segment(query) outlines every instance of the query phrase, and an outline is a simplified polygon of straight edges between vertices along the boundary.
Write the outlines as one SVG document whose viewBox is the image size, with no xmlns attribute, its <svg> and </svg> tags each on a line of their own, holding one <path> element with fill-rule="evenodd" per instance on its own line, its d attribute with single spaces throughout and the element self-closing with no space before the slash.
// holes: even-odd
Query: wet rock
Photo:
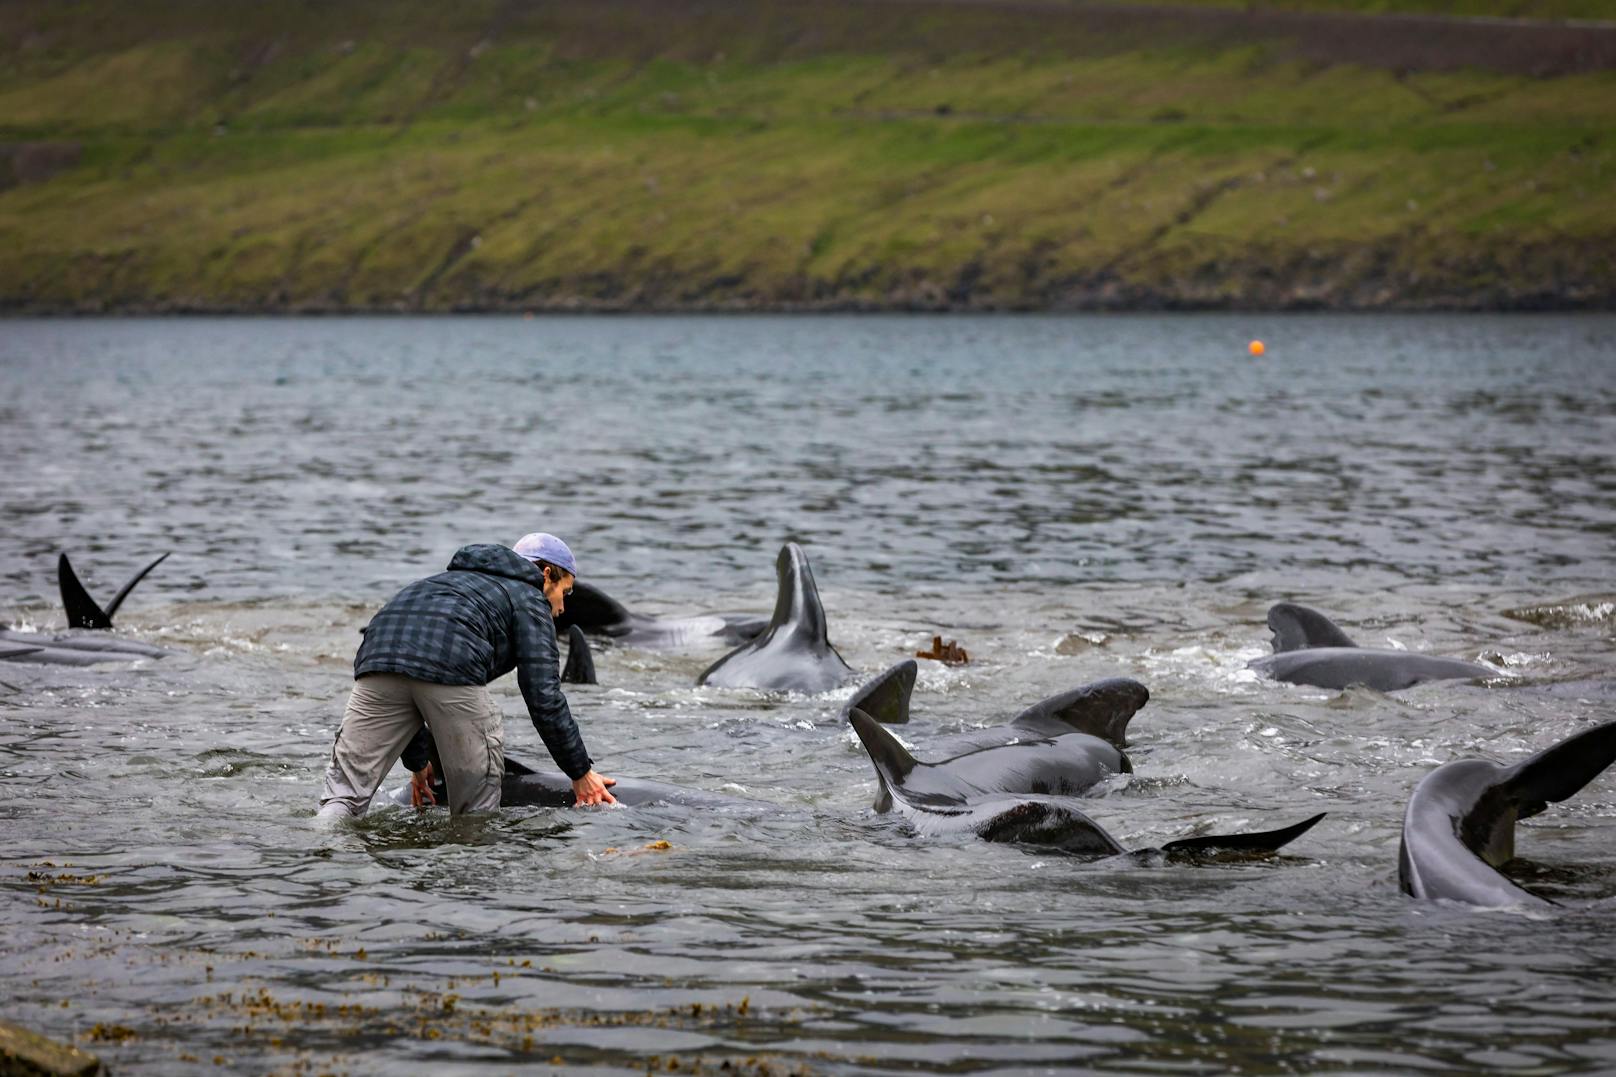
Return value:
<svg viewBox="0 0 1616 1077">
<path fill-rule="evenodd" d="M 105 1075 L 107 1071 L 97 1056 L 73 1046 L 61 1043 L 5 1020 L 0 1020 L 0 1072 L 9 1077 L 91 1077 Z"/>
</svg>

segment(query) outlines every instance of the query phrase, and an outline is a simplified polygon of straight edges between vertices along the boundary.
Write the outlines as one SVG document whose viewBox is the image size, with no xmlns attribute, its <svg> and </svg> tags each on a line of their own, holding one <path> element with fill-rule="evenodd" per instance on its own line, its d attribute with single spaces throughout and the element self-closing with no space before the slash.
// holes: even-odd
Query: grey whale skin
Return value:
<svg viewBox="0 0 1616 1077">
<path fill-rule="evenodd" d="M 671 649 L 716 638 L 732 646 L 751 640 L 767 628 L 769 622 L 760 616 L 747 614 L 716 614 L 674 618 L 654 618 L 634 613 L 596 587 L 580 581 L 575 583 L 561 615 L 555 619 L 557 634 L 561 635 L 574 628 L 624 644 L 649 649 Z"/>
<path fill-rule="evenodd" d="M 1555 903 L 1520 888 L 1495 870 L 1513 858 L 1515 821 L 1539 814 L 1549 803 L 1567 800 L 1616 760 L 1616 722 L 1609 722 L 1577 734 L 1511 767 L 1477 759 L 1450 762 L 1433 770 L 1418 783 L 1406 807 L 1399 853 L 1399 882 L 1404 892 L 1415 898 L 1445 900 L 1483 907 L 1551 906 Z"/>
<path fill-rule="evenodd" d="M 1125 752 L 1127 724 L 1150 697 L 1141 683 L 1122 677 L 1094 682 L 1041 701 L 1004 723 L 942 737 L 928 745 L 944 758 L 934 765 L 910 760 L 906 783 L 912 793 L 950 784 L 982 793 L 1077 794 L 1116 773 L 1132 773 L 1132 765 Z M 891 725 L 909 720 L 909 697 L 917 670 L 912 659 L 893 666 L 859 689 L 842 711 L 846 716 L 858 711 Z M 886 784 L 881 785 L 873 809 L 883 813 L 893 807 Z"/>
<path fill-rule="evenodd" d="M 771 810 L 773 806 L 766 803 L 647 779 L 619 778 L 609 789 L 618 802 L 630 806 L 668 805 L 726 812 Z M 570 780 L 558 771 L 537 771 L 511 758 L 506 758 L 500 803 L 501 807 L 535 806 L 540 807 L 572 807 L 575 799 Z M 405 806 L 411 805 L 411 788 L 406 785 L 386 795 L 393 803 Z M 441 778 L 433 785 L 439 804 L 447 804 L 447 795 Z"/>
<path fill-rule="evenodd" d="M 122 638 L 76 632 L 42 634 L 0 629 L 0 661 L 15 661 L 34 664 L 85 666 L 110 662 L 123 662 L 146 658 L 161 658 L 174 652 L 156 646 Z M 77 577 L 67 556 L 64 552 L 58 559 L 58 581 L 69 626 L 73 629 L 106 630 L 112 628 L 112 617 L 136 585 L 170 554 L 165 553 L 148 563 L 124 584 L 104 609 L 93 600 Z"/>
<path fill-rule="evenodd" d="M 943 736 L 929 745 L 951 755 L 1031 738 L 1046 739 L 1078 733 L 1101 739 L 1120 749 L 1125 748 L 1128 722 L 1151 698 L 1144 684 L 1129 678 L 1108 678 L 1086 684 L 1040 701 L 1001 724 Z M 910 720 L 910 701 L 918 670 L 915 660 L 907 659 L 882 672 L 857 689 L 840 711 L 845 720 L 856 708 L 885 725 L 904 724 Z"/>
<path fill-rule="evenodd" d="M 949 787 L 930 774 L 923 788 L 910 789 L 908 779 L 916 764 L 892 735 L 866 713 L 855 709 L 848 719 L 870 756 L 883 790 L 899 815 L 921 836 L 953 838 L 973 836 L 989 842 L 1033 845 L 1076 855 L 1097 857 L 1146 854 L 1156 850 L 1128 850 L 1078 807 L 1076 800 L 1070 796 L 1000 793 L 974 797 L 966 782 Z M 1323 816 L 1323 812 L 1295 825 L 1272 831 L 1227 835 L 1204 835 L 1165 843 L 1158 851 L 1170 857 L 1228 854 L 1247 856 L 1271 853 L 1312 828 Z"/>
<path fill-rule="evenodd" d="M 816 694 L 841 686 L 855 674 L 829 643 L 825 616 L 806 555 L 796 543 L 786 543 L 777 557 L 777 601 L 769 625 L 761 635 L 719 659 L 698 677 L 696 684 L 728 688 L 743 688 Z"/>
<path fill-rule="evenodd" d="M 1503 675 L 1499 670 L 1466 660 L 1392 650 L 1360 647 L 1323 614 L 1298 604 L 1280 603 L 1268 610 L 1267 622 L 1273 633 L 1274 654 L 1251 661 L 1248 667 L 1275 680 L 1329 689 L 1343 689 L 1351 685 L 1362 685 L 1384 692 L 1405 689 L 1424 682 L 1451 679 L 1495 679 Z"/>
</svg>

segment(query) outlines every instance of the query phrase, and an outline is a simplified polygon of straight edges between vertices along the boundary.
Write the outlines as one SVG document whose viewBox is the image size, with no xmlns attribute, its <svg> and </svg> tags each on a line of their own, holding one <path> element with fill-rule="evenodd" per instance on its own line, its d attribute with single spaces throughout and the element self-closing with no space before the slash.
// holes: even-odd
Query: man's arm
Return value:
<svg viewBox="0 0 1616 1077">
<path fill-rule="evenodd" d="M 559 676 L 559 652 L 548 604 L 542 593 L 535 588 L 526 588 L 532 593 L 516 600 L 513 639 L 518 682 L 534 726 L 559 768 L 576 784 L 592 771 L 592 763 L 561 687 Z"/>
</svg>

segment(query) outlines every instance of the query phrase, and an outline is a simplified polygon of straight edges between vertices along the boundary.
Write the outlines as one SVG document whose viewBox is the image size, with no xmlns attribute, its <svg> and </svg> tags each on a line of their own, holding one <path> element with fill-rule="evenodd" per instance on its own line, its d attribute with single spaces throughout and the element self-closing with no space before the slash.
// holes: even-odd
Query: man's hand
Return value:
<svg viewBox="0 0 1616 1077">
<path fill-rule="evenodd" d="M 429 761 L 422 770 L 413 772 L 411 782 L 411 801 L 413 806 L 420 807 L 437 804 L 432 788 L 434 775 L 432 765 Z"/>
<path fill-rule="evenodd" d="M 572 781 L 572 785 L 575 793 L 575 807 L 587 806 L 602 803 L 618 803 L 606 787 L 616 784 L 614 779 L 602 776 L 592 769 L 580 778 Z"/>
</svg>

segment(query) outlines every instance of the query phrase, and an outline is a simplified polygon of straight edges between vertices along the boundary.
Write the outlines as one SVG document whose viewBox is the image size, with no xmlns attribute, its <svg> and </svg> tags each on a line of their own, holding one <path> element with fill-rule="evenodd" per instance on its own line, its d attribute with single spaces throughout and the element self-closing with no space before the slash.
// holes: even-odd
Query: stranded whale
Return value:
<svg viewBox="0 0 1616 1077">
<path fill-rule="evenodd" d="M 40 634 L 0 629 L 0 661 L 16 661 L 35 664 L 86 665 L 163 657 L 174 652 L 148 644 L 112 636 L 79 632 Z M 92 599 L 74 571 L 64 552 L 58 559 L 58 581 L 69 626 L 74 629 L 104 630 L 112 628 L 112 618 L 134 587 L 170 554 L 165 553 L 148 563 L 123 585 L 104 609 Z"/>
<path fill-rule="evenodd" d="M 751 640 L 768 627 L 766 618 L 747 614 L 718 614 L 673 618 L 653 618 L 632 612 L 597 588 L 582 582 L 575 582 L 572 593 L 566 600 L 564 612 L 556 619 L 557 633 L 564 633 L 574 627 L 627 645 L 649 649 L 670 649 L 714 638 L 732 646 Z"/>
<path fill-rule="evenodd" d="M 1104 741 L 1120 750 L 1126 747 L 1126 732 L 1129 721 L 1149 701 L 1149 692 L 1142 683 L 1128 678 L 1108 678 L 1078 687 L 1036 703 L 1003 723 L 944 736 L 929 743 L 929 747 L 952 755 L 1028 739 L 1046 739 L 1073 734 L 1084 734 Z M 910 699 L 918 670 L 913 659 L 896 664 L 859 688 L 841 710 L 844 718 L 857 708 L 886 725 L 908 723 L 910 716 Z"/>
<path fill-rule="evenodd" d="M 1416 898 L 1443 899 L 1486 907 L 1519 905 L 1544 906 L 1555 904 L 1522 889 L 1495 870 L 1513 858 L 1515 821 L 1541 813 L 1549 803 L 1568 799 L 1616 760 L 1616 721 L 1584 731 L 1510 767 L 1476 759 L 1447 762 L 1429 773 L 1417 784 L 1405 811 L 1399 858 L 1399 881 L 1404 892 Z"/>
<path fill-rule="evenodd" d="M 926 836 L 957 837 L 971 835 L 990 842 L 1026 844 L 1087 856 L 1111 856 L 1130 852 L 1080 809 L 1074 797 L 1048 794 L 992 794 L 976 797 L 965 783 L 946 780 L 946 775 L 928 774 L 912 787 L 910 779 L 918 766 L 893 736 L 862 711 L 854 710 L 849 720 L 869 753 L 885 797 L 917 833 Z M 1230 835 L 1205 835 L 1169 842 L 1159 850 L 1170 856 L 1217 854 L 1257 855 L 1272 852 L 1304 833 L 1324 817 L 1322 813 L 1299 824 L 1273 831 Z"/>
<path fill-rule="evenodd" d="M 1283 602 L 1270 608 L 1266 621 L 1273 632 L 1274 655 L 1253 660 L 1248 666 L 1271 679 L 1329 689 L 1343 689 L 1351 685 L 1363 685 L 1382 691 L 1395 691 L 1429 681 L 1452 679 L 1491 679 L 1505 675 L 1498 670 L 1471 661 L 1392 650 L 1360 647 L 1323 614 L 1303 606 Z"/>
<path fill-rule="evenodd" d="M 979 793 L 1077 793 L 1114 774 L 1133 772 L 1125 751 L 1127 725 L 1134 714 L 1150 699 L 1147 688 L 1132 679 L 1114 678 L 1095 682 L 1043 700 L 1000 725 L 971 729 L 927 743 L 944 760 L 931 765 L 908 759 L 909 787 L 915 792 L 951 782 Z M 908 720 L 909 696 L 915 677 L 915 663 L 906 659 L 860 688 L 843 710 L 850 717 L 855 710 L 891 724 Z M 874 806 L 877 811 L 891 810 L 891 799 L 883 784 Z"/>
<path fill-rule="evenodd" d="M 698 677 L 697 684 L 721 687 L 817 693 L 839 687 L 854 674 L 828 641 L 826 619 L 806 555 L 796 543 L 786 543 L 777 558 L 777 601 L 770 623 L 760 636 L 719 659 Z"/>
</svg>

